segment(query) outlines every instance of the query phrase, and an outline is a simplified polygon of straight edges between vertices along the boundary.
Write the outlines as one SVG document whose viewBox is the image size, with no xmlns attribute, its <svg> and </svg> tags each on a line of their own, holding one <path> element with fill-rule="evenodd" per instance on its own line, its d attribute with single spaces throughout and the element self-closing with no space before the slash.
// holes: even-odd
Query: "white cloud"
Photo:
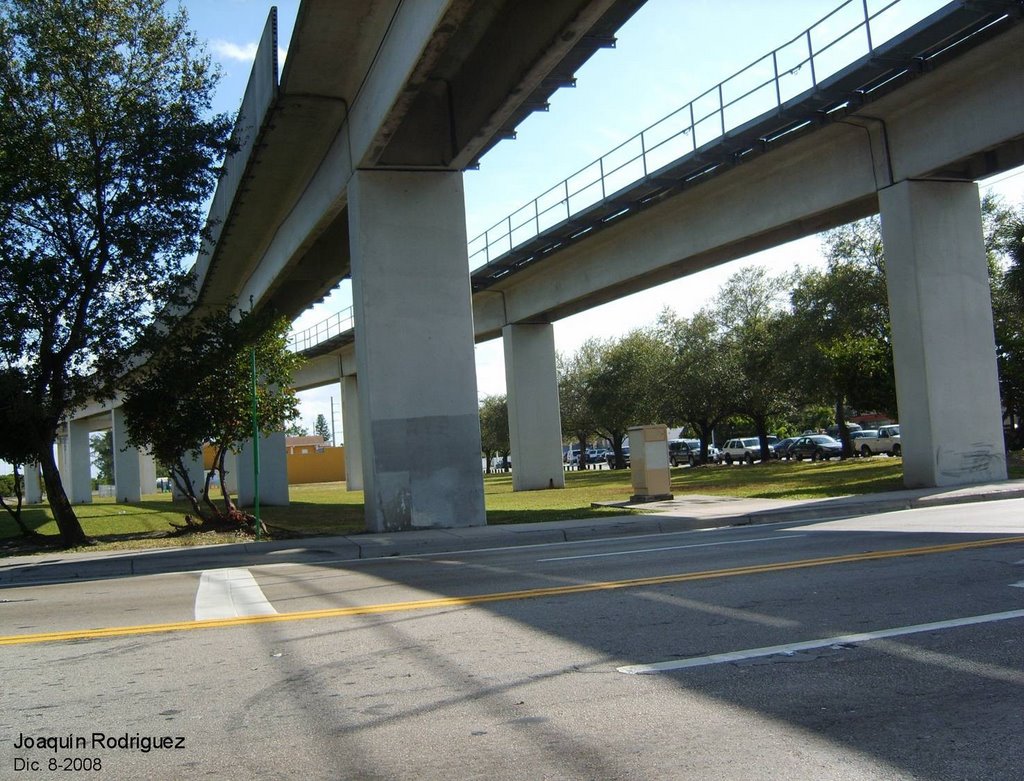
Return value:
<svg viewBox="0 0 1024 781">
<path fill-rule="evenodd" d="M 259 46 L 256 42 L 250 42 L 242 45 L 219 39 L 211 41 L 210 45 L 214 54 L 221 59 L 231 60 L 246 63 L 253 63 Z M 287 49 L 279 46 L 277 54 L 279 65 L 283 65 L 287 55 Z"/>
<path fill-rule="evenodd" d="M 252 42 L 242 45 L 222 40 L 213 40 L 210 45 L 213 51 L 218 57 L 226 59 L 244 62 L 252 62 L 255 58 L 258 43 Z"/>
</svg>

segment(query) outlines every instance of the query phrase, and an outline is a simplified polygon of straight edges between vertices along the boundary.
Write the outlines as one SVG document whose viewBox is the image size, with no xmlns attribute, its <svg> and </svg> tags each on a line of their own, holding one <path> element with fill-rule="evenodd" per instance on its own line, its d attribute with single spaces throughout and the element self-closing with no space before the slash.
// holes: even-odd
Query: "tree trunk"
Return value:
<svg viewBox="0 0 1024 781">
<path fill-rule="evenodd" d="M 199 519 L 204 518 L 198 499 L 195 494 L 194 488 L 188 471 L 180 458 L 176 463 L 170 465 L 168 470 L 171 478 L 178 490 L 186 499 Z"/>
<path fill-rule="evenodd" d="M 848 428 L 845 420 L 844 407 L 844 399 L 841 395 L 836 398 L 835 416 L 842 449 L 842 458 L 851 458 L 854 454 L 852 442 Z"/>
<path fill-rule="evenodd" d="M 86 535 L 65 492 L 53 453 L 53 442 L 47 442 L 38 447 L 38 455 L 49 506 L 59 530 L 62 546 L 73 547 L 92 543 L 91 539 Z"/>
<path fill-rule="evenodd" d="M 16 503 L 14 507 L 9 506 L 1 495 L 0 498 L 0 506 L 9 514 L 16 524 L 24 537 L 30 537 L 37 536 L 24 523 L 21 512 L 23 504 L 24 492 L 17 463 L 11 463 L 13 474 Z"/>
<path fill-rule="evenodd" d="M 750 416 L 755 425 L 755 429 L 759 440 L 761 459 L 762 464 L 770 463 L 771 459 L 771 449 L 767 439 L 768 433 L 767 418 L 762 415 Z"/>
<path fill-rule="evenodd" d="M 226 486 L 226 474 L 224 464 L 227 451 L 227 447 L 221 446 L 217 453 L 214 463 L 218 473 L 221 487 L 223 501 L 225 509 L 224 517 L 231 517 L 237 509 Z M 238 468 L 236 460 L 236 469 Z"/>
<path fill-rule="evenodd" d="M 700 452 L 698 462 L 701 466 L 708 463 L 708 450 L 713 433 L 714 421 L 702 420 L 698 421 L 690 421 L 690 423 L 698 432 L 700 440 Z"/>
<path fill-rule="evenodd" d="M 580 447 L 578 462 L 578 470 L 584 470 L 588 468 L 586 448 L 587 444 L 585 437 L 580 437 L 579 443 Z"/>
<path fill-rule="evenodd" d="M 625 433 L 616 433 L 611 439 L 614 456 L 615 469 L 625 469 L 626 467 L 623 451 L 623 442 L 625 438 Z"/>
</svg>

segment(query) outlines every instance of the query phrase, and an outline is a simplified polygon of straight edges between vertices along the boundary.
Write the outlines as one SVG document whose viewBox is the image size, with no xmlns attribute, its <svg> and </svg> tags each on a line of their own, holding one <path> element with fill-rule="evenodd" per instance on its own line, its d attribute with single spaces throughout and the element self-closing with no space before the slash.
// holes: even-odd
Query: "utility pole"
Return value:
<svg viewBox="0 0 1024 781">
<path fill-rule="evenodd" d="M 330 397 L 331 417 L 331 442 L 332 446 L 336 446 L 335 428 L 335 424 L 334 401 L 333 396 Z"/>
</svg>

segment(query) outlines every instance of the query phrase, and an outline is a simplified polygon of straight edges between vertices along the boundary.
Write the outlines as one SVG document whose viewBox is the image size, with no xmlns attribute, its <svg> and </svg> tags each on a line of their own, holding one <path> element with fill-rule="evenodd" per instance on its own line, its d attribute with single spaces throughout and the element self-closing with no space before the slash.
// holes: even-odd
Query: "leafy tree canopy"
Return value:
<svg viewBox="0 0 1024 781">
<path fill-rule="evenodd" d="M 500 454 L 504 455 L 510 453 L 510 439 L 507 398 L 504 394 L 499 395 L 488 395 L 481 400 L 480 407 L 481 431 L 481 449 L 487 460 L 486 468 L 489 473 L 491 469 L 491 455 Z"/>
<path fill-rule="evenodd" d="M 240 451 L 241 444 L 252 438 L 253 397 L 251 383 L 253 352 L 259 381 L 256 390 L 256 411 L 261 431 L 282 431 L 297 414 L 297 398 L 291 386 L 292 373 L 303 360 L 287 349 L 288 321 L 243 313 L 236 319 L 227 308 L 182 324 L 161 350 L 127 380 L 123 405 L 126 416 L 128 445 L 149 449 L 160 462 L 167 465 L 171 477 L 198 517 L 197 525 L 239 525 L 251 520 L 238 512 L 225 487 L 225 453 Z M 212 443 L 215 452 L 214 465 L 202 489 L 196 493 L 190 480 L 187 457 L 201 458 L 203 443 Z M 223 511 L 208 496 L 213 472 L 218 471 L 223 494 Z"/>
<path fill-rule="evenodd" d="M 182 263 L 197 249 L 201 231 L 201 207 L 216 183 L 216 164 L 225 152 L 229 123 L 225 116 L 210 117 L 216 73 L 188 26 L 184 10 L 167 16 L 163 0 L 8 0 L 0 6 L 0 366 L 24 371 L 33 406 L 24 427 L 40 460 L 51 506 L 66 546 L 86 541 L 65 493 L 52 458 L 52 443 L 61 420 L 89 399 L 107 395 L 135 351 L 140 336 L 161 309 L 184 294 Z"/>
</svg>

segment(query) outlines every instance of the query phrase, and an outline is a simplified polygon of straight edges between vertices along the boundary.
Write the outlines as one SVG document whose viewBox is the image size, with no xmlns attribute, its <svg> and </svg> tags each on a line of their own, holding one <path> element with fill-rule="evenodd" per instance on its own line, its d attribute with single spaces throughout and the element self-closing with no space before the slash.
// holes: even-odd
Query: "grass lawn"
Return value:
<svg viewBox="0 0 1024 781">
<path fill-rule="evenodd" d="M 678 497 L 688 494 L 787 499 L 813 499 L 902 489 L 902 459 L 877 457 L 826 462 L 774 462 L 762 465 L 711 466 L 695 469 L 684 467 L 672 469 L 672 492 Z M 621 508 L 592 508 L 592 502 L 626 501 L 632 492 L 629 471 L 602 470 L 566 473 L 566 488 L 513 493 L 511 474 L 485 475 L 485 499 L 489 524 L 523 523 L 622 515 Z M 240 537 L 230 534 L 197 534 L 169 537 L 172 523 L 181 523 L 187 506 L 170 502 L 170 494 L 154 494 L 137 504 L 123 505 L 106 498 L 75 507 L 86 533 L 100 541 L 92 550 L 197 545 L 239 541 Z M 261 515 L 268 524 L 298 535 L 353 534 L 363 532 L 363 492 L 346 492 L 342 482 L 291 486 L 289 507 L 263 507 Z M 26 552 L 17 539 L 17 528 L 5 512 L 0 515 L 0 555 Z M 26 524 L 44 534 L 58 533 L 47 506 L 33 506 L 22 510 Z M 1009 462 L 1010 478 L 1024 478 L 1024 462 L 1016 454 Z"/>
</svg>

